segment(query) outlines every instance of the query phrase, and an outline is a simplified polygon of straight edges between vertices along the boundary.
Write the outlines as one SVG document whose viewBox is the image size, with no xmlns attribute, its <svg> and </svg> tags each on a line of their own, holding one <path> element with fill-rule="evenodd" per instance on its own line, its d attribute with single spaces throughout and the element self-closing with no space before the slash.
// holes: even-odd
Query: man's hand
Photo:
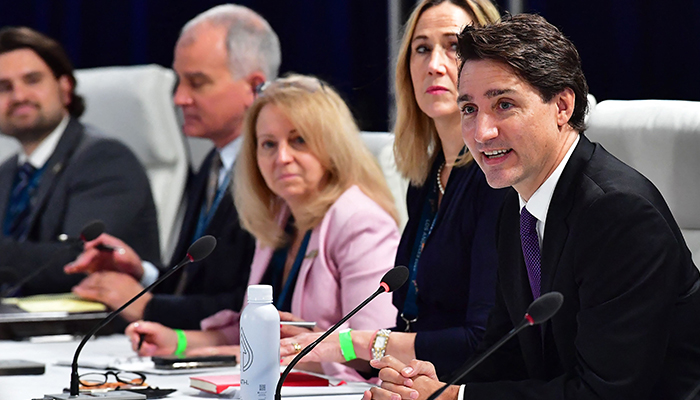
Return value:
<svg viewBox="0 0 700 400">
<path fill-rule="evenodd" d="M 434 366 L 428 362 L 416 360 L 412 360 L 409 364 L 405 364 L 391 356 L 386 356 L 379 360 L 374 360 L 369 363 L 375 368 L 380 369 L 379 377 L 382 381 L 381 388 L 373 388 L 363 394 L 363 400 L 425 400 L 433 393 L 444 385 L 437 377 Z M 457 400 L 459 386 L 451 386 L 437 399 L 444 400 Z"/>
<path fill-rule="evenodd" d="M 142 261 L 135 251 L 124 242 L 114 237 L 107 234 L 102 234 L 95 240 L 85 243 L 83 253 L 73 262 L 65 266 L 64 270 L 67 274 L 78 273 L 91 273 L 99 271 L 116 271 L 128 274 L 140 281 L 143 275 Z M 104 245 L 112 248 L 115 250 L 100 250 Z"/>
<path fill-rule="evenodd" d="M 144 289 L 133 277 L 123 273 L 110 271 L 92 273 L 84 279 L 77 286 L 73 287 L 72 292 L 82 298 L 100 302 L 106 305 L 113 310 L 120 307 Z M 152 294 L 146 292 L 142 297 L 137 300 L 120 314 L 124 319 L 130 322 L 143 318 L 144 311 L 147 304 L 152 299 Z"/>
</svg>

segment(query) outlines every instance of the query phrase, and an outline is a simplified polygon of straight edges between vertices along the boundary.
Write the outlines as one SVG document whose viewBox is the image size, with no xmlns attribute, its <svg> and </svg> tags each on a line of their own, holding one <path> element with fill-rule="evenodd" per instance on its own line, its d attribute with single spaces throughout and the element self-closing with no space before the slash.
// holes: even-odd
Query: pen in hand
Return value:
<svg viewBox="0 0 700 400">
<path fill-rule="evenodd" d="M 300 321 L 281 321 L 280 324 L 282 326 L 288 325 L 289 326 L 301 327 L 309 329 L 313 329 L 316 325 L 316 322 Z"/>
<path fill-rule="evenodd" d="M 137 352 L 140 351 L 141 348 L 145 339 L 145 334 L 141 333 L 140 335 L 139 333 L 139 340 L 137 348 Z"/>
<path fill-rule="evenodd" d="M 96 249 L 103 252 L 113 252 L 119 250 L 113 246 L 101 243 L 95 246 Z"/>
</svg>

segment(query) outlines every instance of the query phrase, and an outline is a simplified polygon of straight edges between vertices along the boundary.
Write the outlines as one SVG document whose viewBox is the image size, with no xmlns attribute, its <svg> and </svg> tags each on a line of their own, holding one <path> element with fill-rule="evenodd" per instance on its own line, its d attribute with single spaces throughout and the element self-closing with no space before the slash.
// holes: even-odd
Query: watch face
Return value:
<svg viewBox="0 0 700 400">
<path fill-rule="evenodd" d="M 374 347 L 377 348 L 381 348 L 385 347 L 387 340 L 387 338 L 382 336 L 377 336 L 376 338 Z"/>
</svg>

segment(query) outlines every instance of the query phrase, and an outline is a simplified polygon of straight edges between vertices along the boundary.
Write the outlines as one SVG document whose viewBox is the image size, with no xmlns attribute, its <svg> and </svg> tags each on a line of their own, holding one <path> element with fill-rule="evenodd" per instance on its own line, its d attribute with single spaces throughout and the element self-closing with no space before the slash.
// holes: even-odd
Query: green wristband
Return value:
<svg viewBox="0 0 700 400">
<path fill-rule="evenodd" d="M 351 334 L 352 329 L 348 328 L 339 332 L 339 341 L 342 354 L 346 361 L 351 361 L 357 358 L 352 341 Z"/>
<path fill-rule="evenodd" d="M 174 355 L 179 357 L 180 356 L 184 355 L 185 352 L 187 348 L 187 344 L 188 344 L 186 335 L 184 331 L 180 329 L 174 329 L 175 332 L 177 336 L 177 346 Z"/>
</svg>

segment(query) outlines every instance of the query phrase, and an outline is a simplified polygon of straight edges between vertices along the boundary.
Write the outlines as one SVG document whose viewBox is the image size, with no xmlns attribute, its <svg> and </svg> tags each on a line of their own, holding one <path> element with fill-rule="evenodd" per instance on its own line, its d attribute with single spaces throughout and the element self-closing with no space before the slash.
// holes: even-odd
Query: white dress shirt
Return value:
<svg viewBox="0 0 700 400">
<path fill-rule="evenodd" d="M 540 248 L 543 242 L 546 219 L 549 207 L 554 191 L 563 171 L 580 139 L 578 134 L 575 140 L 567 152 L 562 160 L 553 172 L 537 190 L 533 194 L 527 203 L 519 194 L 520 211 L 525 206 L 530 214 L 537 218 L 536 230 L 537 230 Z"/>
<path fill-rule="evenodd" d="M 69 121 L 69 116 L 65 116 L 58 125 L 36 148 L 28 157 L 22 149 L 18 156 L 18 165 L 23 165 L 26 161 L 35 168 L 40 169 L 43 167 L 54 152 L 58 144 L 64 133 Z"/>
</svg>

